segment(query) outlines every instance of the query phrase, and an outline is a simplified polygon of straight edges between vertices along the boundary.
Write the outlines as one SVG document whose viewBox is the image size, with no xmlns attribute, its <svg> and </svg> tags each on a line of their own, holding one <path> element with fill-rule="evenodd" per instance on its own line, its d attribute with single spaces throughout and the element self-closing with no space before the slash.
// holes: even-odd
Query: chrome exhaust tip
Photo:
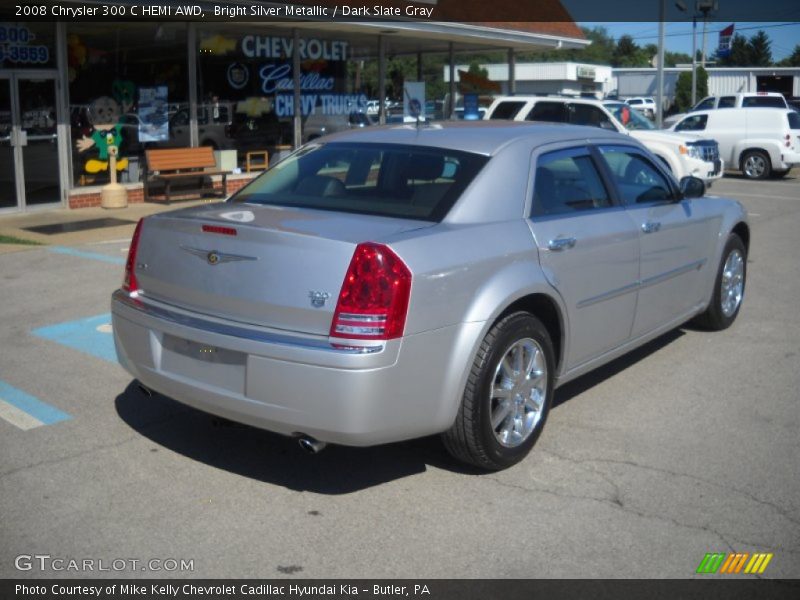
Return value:
<svg viewBox="0 0 800 600">
<path fill-rule="evenodd" d="M 142 393 L 148 397 L 152 397 L 153 393 L 151 390 L 142 384 L 141 383 L 137 383 L 138 388 Z"/>
<path fill-rule="evenodd" d="M 309 436 L 300 436 L 298 440 L 299 445 L 303 450 L 309 454 L 316 454 L 324 450 L 327 444 L 324 442 L 319 441 Z"/>
</svg>

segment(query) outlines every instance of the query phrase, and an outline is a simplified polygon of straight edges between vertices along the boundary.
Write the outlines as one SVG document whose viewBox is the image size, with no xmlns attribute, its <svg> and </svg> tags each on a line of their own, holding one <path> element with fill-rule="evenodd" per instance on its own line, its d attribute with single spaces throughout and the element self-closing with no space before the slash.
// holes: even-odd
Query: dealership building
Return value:
<svg viewBox="0 0 800 600">
<path fill-rule="evenodd" d="M 102 186 L 109 182 L 110 147 L 118 147 L 117 172 L 131 202 L 142 201 L 146 148 L 214 146 L 219 166 L 234 172 L 227 177 L 227 193 L 236 190 L 256 174 L 247 172 L 248 157 L 259 164 L 286 153 L 308 138 L 309 127 L 324 132 L 324 124 L 348 123 L 349 115 L 366 110 L 367 99 L 378 99 L 382 108 L 386 96 L 387 58 L 397 56 L 417 57 L 417 79 L 422 80 L 423 57 L 435 54 L 447 57 L 451 99 L 455 97 L 455 63 L 468 62 L 470 53 L 501 50 L 508 53 L 510 80 L 514 82 L 514 61 L 517 51 L 583 47 L 589 43 L 557 0 L 544 1 L 525 14 L 545 16 L 538 22 L 492 22 L 483 2 L 475 0 L 421 0 L 406 2 L 389 0 L 387 6 L 435 7 L 440 20 L 394 18 L 390 20 L 317 20 L 297 16 L 261 21 L 235 18 L 184 20 L 174 18 L 107 21 L 77 20 L 58 22 L 35 20 L 0 22 L 0 213 L 44 208 L 98 206 Z M 247 9 L 289 5 L 240 1 L 229 3 Z M 454 21 L 460 15 L 485 15 L 485 21 Z M 373 81 L 385 84 L 368 86 L 366 74 L 371 68 Z M 93 4 L 62 1 L 59 6 Z M 515 4 L 507 0 L 496 0 L 495 6 Z M 136 3 L 117 2 L 130 9 Z M 292 2 L 295 7 L 312 2 Z"/>
</svg>

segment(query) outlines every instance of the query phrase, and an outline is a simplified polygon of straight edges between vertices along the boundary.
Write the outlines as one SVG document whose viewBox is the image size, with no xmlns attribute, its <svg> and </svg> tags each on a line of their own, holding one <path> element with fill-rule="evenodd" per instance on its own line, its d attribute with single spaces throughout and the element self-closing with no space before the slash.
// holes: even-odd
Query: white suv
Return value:
<svg viewBox="0 0 800 600">
<path fill-rule="evenodd" d="M 710 110 L 691 113 L 673 127 L 676 132 L 695 132 L 712 136 L 718 141 L 720 150 L 730 168 L 739 169 L 749 179 L 779 178 L 785 176 L 791 168 L 800 165 L 800 114 L 792 110 L 776 108 L 734 108 L 726 110 Z"/>
<path fill-rule="evenodd" d="M 685 113 L 675 114 L 663 120 L 663 128 L 669 128 L 687 115 L 699 111 L 732 108 L 791 108 L 782 94 L 773 92 L 756 92 L 752 93 L 740 93 L 725 95 L 709 96 L 703 99 Z"/>
<path fill-rule="evenodd" d="M 709 139 L 700 139 L 700 135 L 689 133 L 676 133 L 659 130 L 644 116 L 623 102 L 547 96 L 503 96 L 495 99 L 484 118 L 488 120 L 505 119 L 519 121 L 536 121 L 559 122 L 598 127 L 630 135 L 645 145 L 672 173 L 678 179 L 690 175 L 701 178 L 709 187 L 713 181 L 722 177 L 724 164 L 720 158 L 716 141 Z"/>
<path fill-rule="evenodd" d="M 651 97 L 633 97 L 625 100 L 625 103 L 637 110 L 643 113 L 650 118 L 654 118 L 656 111 L 656 101 Z"/>
</svg>

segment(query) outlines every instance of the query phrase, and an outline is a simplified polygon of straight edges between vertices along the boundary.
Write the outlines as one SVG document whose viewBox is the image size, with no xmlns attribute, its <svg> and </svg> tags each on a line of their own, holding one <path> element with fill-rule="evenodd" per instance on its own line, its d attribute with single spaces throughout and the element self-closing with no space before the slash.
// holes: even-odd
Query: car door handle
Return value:
<svg viewBox="0 0 800 600">
<path fill-rule="evenodd" d="M 567 238 L 560 237 L 549 241 L 548 246 L 549 250 L 554 251 L 561 251 L 572 248 L 576 245 L 577 240 L 573 237 Z"/>
<path fill-rule="evenodd" d="M 659 231 L 661 227 L 661 222 L 656 222 L 648 221 L 642 225 L 642 231 L 645 233 L 653 233 Z"/>
</svg>

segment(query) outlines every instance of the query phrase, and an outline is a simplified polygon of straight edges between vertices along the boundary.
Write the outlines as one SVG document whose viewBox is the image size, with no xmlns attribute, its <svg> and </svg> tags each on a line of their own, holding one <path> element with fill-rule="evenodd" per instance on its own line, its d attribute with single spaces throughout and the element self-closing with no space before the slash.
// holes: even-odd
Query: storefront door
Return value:
<svg viewBox="0 0 800 600">
<path fill-rule="evenodd" d="M 0 71 L 0 211 L 4 212 L 60 203 L 62 198 L 60 180 L 59 146 L 57 136 L 56 73 Z"/>
</svg>

